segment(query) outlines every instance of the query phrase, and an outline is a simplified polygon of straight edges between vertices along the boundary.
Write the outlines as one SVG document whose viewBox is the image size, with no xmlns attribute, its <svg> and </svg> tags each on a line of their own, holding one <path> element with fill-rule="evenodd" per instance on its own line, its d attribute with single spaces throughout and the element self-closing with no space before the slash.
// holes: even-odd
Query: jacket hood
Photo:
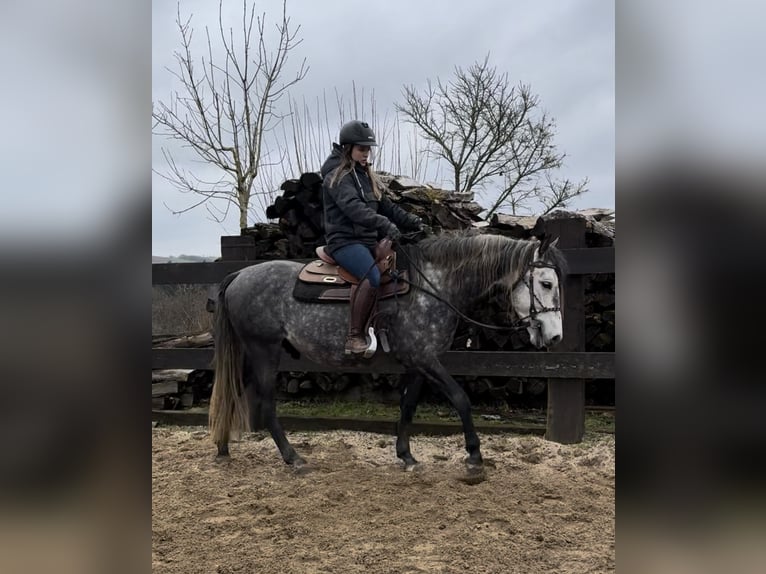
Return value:
<svg viewBox="0 0 766 574">
<path fill-rule="evenodd" d="M 337 143 L 333 143 L 333 147 L 332 151 L 328 157 L 325 161 L 320 170 L 322 177 L 324 178 L 336 168 L 340 165 L 342 156 L 343 148 L 339 145 Z"/>
</svg>

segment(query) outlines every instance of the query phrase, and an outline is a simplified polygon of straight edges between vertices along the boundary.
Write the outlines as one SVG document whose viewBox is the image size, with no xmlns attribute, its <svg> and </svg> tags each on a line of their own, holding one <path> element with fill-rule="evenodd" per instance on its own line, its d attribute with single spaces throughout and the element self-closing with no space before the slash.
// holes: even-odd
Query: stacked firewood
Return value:
<svg viewBox="0 0 766 574">
<path fill-rule="evenodd" d="M 152 371 L 152 408 L 158 410 L 169 410 L 187 408 L 207 403 L 211 394 L 213 381 L 213 372 L 209 370 L 195 369 L 159 369 Z M 153 337 L 152 348 L 205 348 L 214 346 L 212 333 L 208 332 L 201 334 L 181 337 L 163 336 Z"/>
<path fill-rule="evenodd" d="M 317 246 L 325 244 L 323 224 L 322 179 L 318 173 L 308 171 L 298 178 L 285 181 L 280 188 L 283 192 L 266 211 L 267 219 L 278 219 L 278 227 L 286 241 L 286 257 L 299 259 L 312 257 Z M 383 192 L 392 201 L 408 212 L 417 215 L 436 231 L 466 229 L 483 219 L 478 215 L 483 209 L 474 199 L 473 193 L 454 193 L 421 184 L 405 177 L 398 177 L 379 172 L 378 176 L 383 186 Z M 243 230 L 243 235 L 263 235 L 263 225 Z"/>
<path fill-rule="evenodd" d="M 569 219 L 574 218 L 584 220 L 586 228 L 586 247 L 608 247 L 614 244 L 615 229 L 614 210 L 604 209 L 588 209 L 575 212 L 563 210 L 557 210 L 542 217 L 534 216 L 520 216 L 495 213 L 491 216 L 487 231 L 521 239 L 528 239 L 532 237 L 540 236 L 546 221 L 563 218 Z"/>
<path fill-rule="evenodd" d="M 304 258 L 312 256 L 316 247 L 324 243 L 322 191 L 322 178 L 318 173 L 308 172 L 301 175 L 299 179 L 286 180 L 281 187 L 283 194 L 275 199 L 274 203 L 267 208 L 266 215 L 268 219 L 278 219 L 278 228 L 286 239 L 287 249 L 287 258 Z"/>
<path fill-rule="evenodd" d="M 421 184 L 409 178 L 393 176 L 386 174 L 379 174 L 380 179 L 384 185 L 384 191 L 389 198 L 405 210 L 418 216 L 437 233 L 446 230 L 458 230 L 470 228 L 476 223 L 484 221 L 479 214 L 485 209 L 474 201 L 474 193 L 456 193 Z"/>
</svg>

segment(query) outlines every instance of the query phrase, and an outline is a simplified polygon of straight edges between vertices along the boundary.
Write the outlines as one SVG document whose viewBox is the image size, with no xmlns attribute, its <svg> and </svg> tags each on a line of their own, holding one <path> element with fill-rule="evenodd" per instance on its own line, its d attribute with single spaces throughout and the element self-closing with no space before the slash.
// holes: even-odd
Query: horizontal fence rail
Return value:
<svg viewBox="0 0 766 574">
<path fill-rule="evenodd" d="M 442 355 L 440 359 L 445 368 L 453 375 L 500 376 L 589 379 L 614 379 L 614 353 L 580 352 L 514 352 L 492 351 L 451 351 Z M 288 371 L 343 373 L 403 373 L 404 369 L 390 356 L 380 355 L 364 362 L 345 365 L 322 365 L 303 359 L 296 359 L 284 352 L 280 358 L 279 371 Z M 210 348 L 154 348 L 152 354 L 152 369 L 211 369 L 214 349 Z"/>
<path fill-rule="evenodd" d="M 252 261 L 226 261 L 202 263 L 158 263 L 152 264 L 152 285 L 169 284 L 214 284 L 219 282 L 228 274 L 248 266 L 265 262 L 265 260 L 256 260 Z M 604 248 L 577 248 L 561 250 L 567 260 L 570 275 L 578 275 L 602 273 L 614 273 L 614 247 Z M 295 259 L 291 261 L 303 263 L 311 262 L 310 259 Z"/>
</svg>

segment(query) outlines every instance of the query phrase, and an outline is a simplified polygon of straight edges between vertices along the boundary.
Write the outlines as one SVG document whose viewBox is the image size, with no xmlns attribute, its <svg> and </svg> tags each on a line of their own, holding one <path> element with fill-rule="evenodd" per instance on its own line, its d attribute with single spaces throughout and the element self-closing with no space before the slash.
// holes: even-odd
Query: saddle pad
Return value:
<svg viewBox="0 0 766 574">
<path fill-rule="evenodd" d="M 334 302 L 346 303 L 350 300 L 351 284 L 347 283 L 343 285 L 336 283 L 308 283 L 301 280 L 300 277 L 296 280 L 293 292 L 293 297 L 298 300 L 306 302 L 329 303 Z M 378 296 L 378 300 L 385 299 L 390 297 L 408 294 L 410 285 L 405 281 L 392 281 L 381 285 Z M 407 271 L 400 271 L 400 277 L 405 280 L 408 279 Z"/>
</svg>

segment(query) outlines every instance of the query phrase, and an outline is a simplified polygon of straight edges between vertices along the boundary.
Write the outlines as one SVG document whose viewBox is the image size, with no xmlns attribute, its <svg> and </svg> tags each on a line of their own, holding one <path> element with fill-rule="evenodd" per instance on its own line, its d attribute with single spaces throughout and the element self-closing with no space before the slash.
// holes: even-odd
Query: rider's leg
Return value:
<svg viewBox="0 0 766 574">
<path fill-rule="evenodd" d="M 370 313 L 374 307 L 380 283 L 380 273 L 374 263 L 374 259 L 369 249 L 362 244 L 352 244 L 337 250 L 332 254 L 335 261 L 362 281 L 352 288 L 349 327 L 345 345 L 345 354 L 352 354 L 362 353 L 369 347 L 365 334 L 365 329 Z"/>
</svg>

